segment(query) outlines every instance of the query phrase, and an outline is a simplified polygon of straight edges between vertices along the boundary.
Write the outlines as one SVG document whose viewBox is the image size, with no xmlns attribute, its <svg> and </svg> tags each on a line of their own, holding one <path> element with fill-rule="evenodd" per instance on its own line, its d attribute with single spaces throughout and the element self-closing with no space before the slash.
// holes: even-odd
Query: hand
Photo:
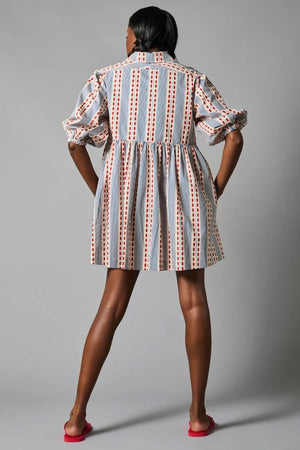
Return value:
<svg viewBox="0 0 300 450">
<path fill-rule="evenodd" d="M 216 189 L 217 197 L 217 201 L 222 194 L 223 192 L 223 190 L 221 190 L 216 181 L 216 180 L 215 178 L 214 183 Z"/>
</svg>

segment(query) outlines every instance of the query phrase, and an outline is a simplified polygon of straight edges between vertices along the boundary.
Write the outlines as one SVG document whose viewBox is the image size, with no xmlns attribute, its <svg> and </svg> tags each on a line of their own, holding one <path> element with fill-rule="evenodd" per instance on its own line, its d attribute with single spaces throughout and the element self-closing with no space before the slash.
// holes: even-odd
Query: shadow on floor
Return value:
<svg viewBox="0 0 300 450">
<path fill-rule="evenodd" d="M 255 414 L 251 415 L 247 414 L 247 417 L 241 417 L 236 420 L 232 420 L 228 422 L 219 423 L 215 420 L 216 426 L 215 430 L 246 425 L 247 424 L 259 423 L 293 415 L 295 412 L 299 412 L 300 408 L 299 394 L 298 393 L 293 396 L 290 394 L 285 397 L 276 398 L 276 395 L 271 399 L 273 403 L 269 404 L 266 400 L 265 411 L 263 412 L 259 411 Z M 111 426 L 107 426 L 100 429 L 94 429 L 92 434 L 100 434 L 139 424 L 147 423 L 174 416 L 186 413 L 187 425 L 188 425 L 189 416 L 188 412 L 189 408 L 189 404 L 183 404 L 143 414 L 138 413 L 138 417 L 134 417 L 117 423 Z M 240 399 L 238 403 L 241 403 L 241 409 L 243 409 L 242 405 L 251 400 L 251 404 L 255 403 L 255 396 L 250 398 Z M 232 407 L 236 409 L 238 405 L 233 401 L 229 401 L 228 404 L 229 409 Z M 262 404 L 263 398 L 258 396 L 257 399 L 258 405 Z M 218 403 L 216 400 L 212 403 L 217 407 Z M 211 413 L 207 411 L 209 415 Z"/>
</svg>

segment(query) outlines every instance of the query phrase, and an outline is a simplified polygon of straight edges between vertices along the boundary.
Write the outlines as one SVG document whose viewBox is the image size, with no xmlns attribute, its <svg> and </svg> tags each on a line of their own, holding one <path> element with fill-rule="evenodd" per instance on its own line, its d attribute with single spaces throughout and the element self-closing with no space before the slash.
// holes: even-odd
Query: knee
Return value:
<svg viewBox="0 0 300 450">
<path fill-rule="evenodd" d="M 126 309 L 119 305 L 111 304 L 101 303 L 99 308 L 98 313 L 100 316 L 101 320 L 114 327 L 117 327 L 118 325 L 121 321 L 124 315 Z"/>
<path fill-rule="evenodd" d="M 190 299 L 186 301 L 181 304 L 181 308 L 184 316 L 186 318 L 192 319 L 196 319 L 200 316 L 210 315 L 209 314 L 209 310 L 208 305 L 206 299 L 202 298 L 197 298 L 199 299 Z"/>
</svg>

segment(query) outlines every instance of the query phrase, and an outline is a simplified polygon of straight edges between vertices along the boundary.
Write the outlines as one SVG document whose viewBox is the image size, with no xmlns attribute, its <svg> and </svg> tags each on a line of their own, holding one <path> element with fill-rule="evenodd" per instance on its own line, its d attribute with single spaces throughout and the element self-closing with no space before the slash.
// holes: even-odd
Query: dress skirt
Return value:
<svg viewBox="0 0 300 450">
<path fill-rule="evenodd" d="M 211 266 L 225 257 L 216 220 L 217 206 L 217 195 L 210 168 L 205 158 L 196 145 L 177 144 L 162 142 L 140 142 L 124 140 L 113 140 L 103 151 L 97 189 L 94 202 L 91 237 L 91 264 L 98 264 L 114 268 L 151 271 L 196 269 Z"/>
</svg>

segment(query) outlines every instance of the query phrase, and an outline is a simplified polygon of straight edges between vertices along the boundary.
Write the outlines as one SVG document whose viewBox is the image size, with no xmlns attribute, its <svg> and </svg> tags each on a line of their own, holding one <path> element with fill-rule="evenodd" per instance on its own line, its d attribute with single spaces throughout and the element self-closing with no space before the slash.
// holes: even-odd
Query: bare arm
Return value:
<svg viewBox="0 0 300 450">
<path fill-rule="evenodd" d="M 226 135 L 225 140 L 225 145 L 223 151 L 222 158 L 219 170 L 216 177 L 214 181 L 215 183 L 217 194 L 217 199 L 222 194 L 227 183 L 236 165 L 243 147 L 243 137 L 240 130 L 234 130 Z"/>
<path fill-rule="evenodd" d="M 98 177 L 95 171 L 88 153 L 85 146 L 69 142 L 68 147 L 73 160 L 79 171 L 94 195 L 96 194 L 96 192 L 98 181 Z"/>
</svg>

